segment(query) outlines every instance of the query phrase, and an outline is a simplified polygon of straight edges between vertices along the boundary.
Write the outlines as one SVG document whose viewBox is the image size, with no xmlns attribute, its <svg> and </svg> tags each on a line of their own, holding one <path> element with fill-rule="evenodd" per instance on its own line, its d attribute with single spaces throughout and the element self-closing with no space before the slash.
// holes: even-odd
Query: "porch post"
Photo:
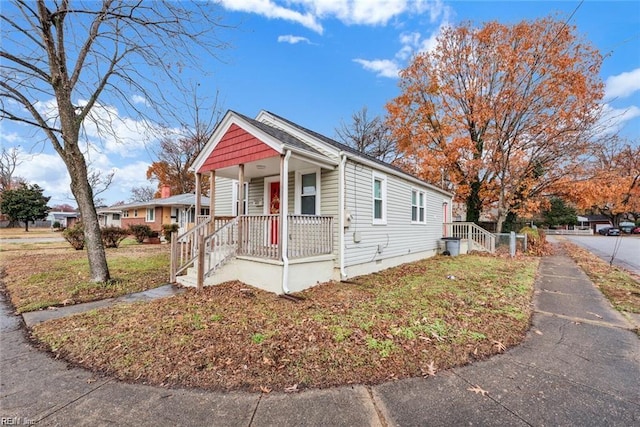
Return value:
<svg viewBox="0 0 640 427">
<path fill-rule="evenodd" d="M 210 216 L 211 220 L 213 221 L 215 217 L 215 195 L 216 191 L 215 184 L 215 170 L 213 170 L 209 172 L 209 178 L 210 192 L 209 196 L 210 200 L 209 206 Z"/>
<path fill-rule="evenodd" d="M 201 174 L 196 172 L 195 177 L 195 220 L 196 226 L 198 223 L 198 216 L 200 215 L 201 209 Z"/>
<path fill-rule="evenodd" d="M 215 170 L 209 171 L 209 185 L 210 189 L 209 194 L 209 233 L 215 232 L 215 195 L 216 191 L 215 184 Z"/>
<path fill-rule="evenodd" d="M 287 196 L 285 189 L 288 189 L 288 173 L 285 172 L 285 154 L 280 155 L 280 194 L 278 228 L 278 259 L 283 260 L 283 243 L 285 236 L 284 234 L 285 230 L 284 223 L 287 219 L 286 213 L 287 209 L 286 209 L 288 201 L 285 197 Z"/>
<path fill-rule="evenodd" d="M 244 209 L 244 164 L 239 164 L 238 179 L 238 211 L 237 209 L 238 217 L 238 248 L 240 253 L 243 253 L 247 245 L 246 246 L 245 238 L 244 234 L 246 233 L 243 226 L 242 216 L 245 214 Z"/>
<path fill-rule="evenodd" d="M 239 202 L 238 211 L 239 216 L 245 215 L 244 208 L 244 164 L 239 164 L 239 173 L 238 180 L 239 184 L 238 193 L 238 204 Z"/>
</svg>

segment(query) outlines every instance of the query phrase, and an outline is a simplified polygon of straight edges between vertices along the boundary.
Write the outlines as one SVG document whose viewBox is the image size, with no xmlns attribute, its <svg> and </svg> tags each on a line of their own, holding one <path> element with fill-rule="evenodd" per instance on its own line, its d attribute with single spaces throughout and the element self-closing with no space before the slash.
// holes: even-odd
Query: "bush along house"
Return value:
<svg viewBox="0 0 640 427">
<path fill-rule="evenodd" d="M 449 219 L 453 195 L 399 169 L 267 111 L 261 111 L 254 120 L 234 111 L 228 111 L 193 164 L 196 177 L 196 201 L 206 199 L 200 197 L 203 179 L 211 182 L 208 213 L 196 218 L 196 226 L 172 239 L 171 280 L 189 286 L 213 285 L 230 280 L 239 280 L 247 284 L 280 294 L 299 291 L 325 281 L 346 279 L 435 255 Z M 195 212 L 205 212 L 201 204 L 196 204 Z"/>
</svg>

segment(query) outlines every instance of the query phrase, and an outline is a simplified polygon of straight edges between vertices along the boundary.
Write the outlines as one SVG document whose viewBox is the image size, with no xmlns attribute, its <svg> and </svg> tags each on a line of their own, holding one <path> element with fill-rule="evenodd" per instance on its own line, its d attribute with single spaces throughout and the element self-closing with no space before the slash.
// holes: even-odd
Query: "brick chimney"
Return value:
<svg viewBox="0 0 640 427">
<path fill-rule="evenodd" d="M 160 194 L 161 198 L 167 198 L 171 196 L 171 191 L 170 186 L 165 184 L 166 185 L 162 185 L 160 189 Z"/>
</svg>

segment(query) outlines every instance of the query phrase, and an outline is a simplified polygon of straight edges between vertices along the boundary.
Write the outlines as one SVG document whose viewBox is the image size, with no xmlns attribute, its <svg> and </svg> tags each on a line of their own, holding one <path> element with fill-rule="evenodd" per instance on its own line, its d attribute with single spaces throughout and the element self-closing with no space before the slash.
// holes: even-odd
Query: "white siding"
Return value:
<svg viewBox="0 0 640 427">
<path fill-rule="evenodd" d="M 451 206 L 451 201 L 448 197 L 427 188 L 409 182 L 401 178 L 375 170 L 386 177 L 386 210 L 387 218 L 386 225 L 373 225 L 373 171 L 370 167 L 349 161 L 346 166 L 346 209 L 352 216 L 351 224 L 345 230 L 345 266 L 351 266 L 367 263 L 374 263 L 391 258 L 436 250 L 438 241 L 442 236 L 442 202 L 447 201 Z M 426 194 L 426 224 L 411 224 L 411 189 L 422 189 Z"/>
<path fill-rule="evenodd" d="M 215 192 L 215 216 L 232 216 L 232 188 L 233 182 L 231 179 L 220 177 L 216 177 L 215 180 L 216 185 Z"/>
<path fill-rule="evenodd" d="M 254 178 L 249 182 L 248 197 L 248 215 L 263 215 L 264 211 L 264 178 Z"/>
<path fill-rule="evenodd" d="M 339 204 L 339 171 L 337 168 L 333 170 L 321 170 L 321 199 L 320 216 L 333 216 L 333 252 L 336 257 L 336 266 L 338 266 L 339 244 Z"/>
</svg>

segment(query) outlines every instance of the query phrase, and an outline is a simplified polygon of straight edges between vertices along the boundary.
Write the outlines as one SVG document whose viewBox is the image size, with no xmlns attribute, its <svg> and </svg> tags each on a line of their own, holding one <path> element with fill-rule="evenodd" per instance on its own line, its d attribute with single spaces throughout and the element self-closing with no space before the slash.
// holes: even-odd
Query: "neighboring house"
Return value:
<svg viewBox="0 0 640 427">
<path fill-rule="evenodd" d="M 121 212 L 120 223 L 122 228 L 127 228 L 131 225 L 136 224 L 145 224 L 155 231 L 162 232 L 164 224 L 179 224 L 179 233 L 183 233 L 194 226 L 199 216 L 209 216 L 209 211 L 208 206 L 210 198 L 201 196 L 199 206 L 203 206 L 197 216 L 196 213 L 196 196 L 192 193 L 188 193 L 171 196 L 166 192 L 163 197 L 144 202 L 137 202 L 115 206 L 110 208 L 112 210 L 117 210 Z"/>
<path fill-rule="evenodd" d="M 586 215 L 582 216 L 578 216 L 577 219 L 581 227 L 586 228 L 592 229 L 594 233 L 596 233 L 603 228 L 612 226 L 610 219 L 604 215 Z"/>
<path fill-rule="evenodd" d="M 234 216 L 232 220 L 202 223 L 172 244 L 172 280 L 187 285 L 215 284 L 234 279 L 277 293 L 287 293 L 301 290 L 325 281 L 345 279 L 436 255 L 445 224 L 451 221 L 452 194 L 425 182 L 401 170 L 264 110 L 254 119 L 229 110 L 192 166 L 196 174 L 196 194 L 200 194 L 201 182 L 206 177 L 213 183 L 210 192 L 210 212 L 213 217 Z M 204 246 L 197 245 L 200 239 L 204 239 Z"/>
<path fill-rule="evenodd" d="M 121 218 L 122 212 L 118 206 L 111 206 L 113 207 L 98 208 L 97 211 L 99 222 L 101 227 L 122 227 Z"/>
<path fill-rule="evenodd" d="M 78 221 L 80 217 L 80 213 L 76 212 L 49 212 L 46 220 L 51 222 L 50 223 L 53 228 L 54 223 L 58 222 L 62 228 L 67 228 L 72 226 Z"/>
</svg>

